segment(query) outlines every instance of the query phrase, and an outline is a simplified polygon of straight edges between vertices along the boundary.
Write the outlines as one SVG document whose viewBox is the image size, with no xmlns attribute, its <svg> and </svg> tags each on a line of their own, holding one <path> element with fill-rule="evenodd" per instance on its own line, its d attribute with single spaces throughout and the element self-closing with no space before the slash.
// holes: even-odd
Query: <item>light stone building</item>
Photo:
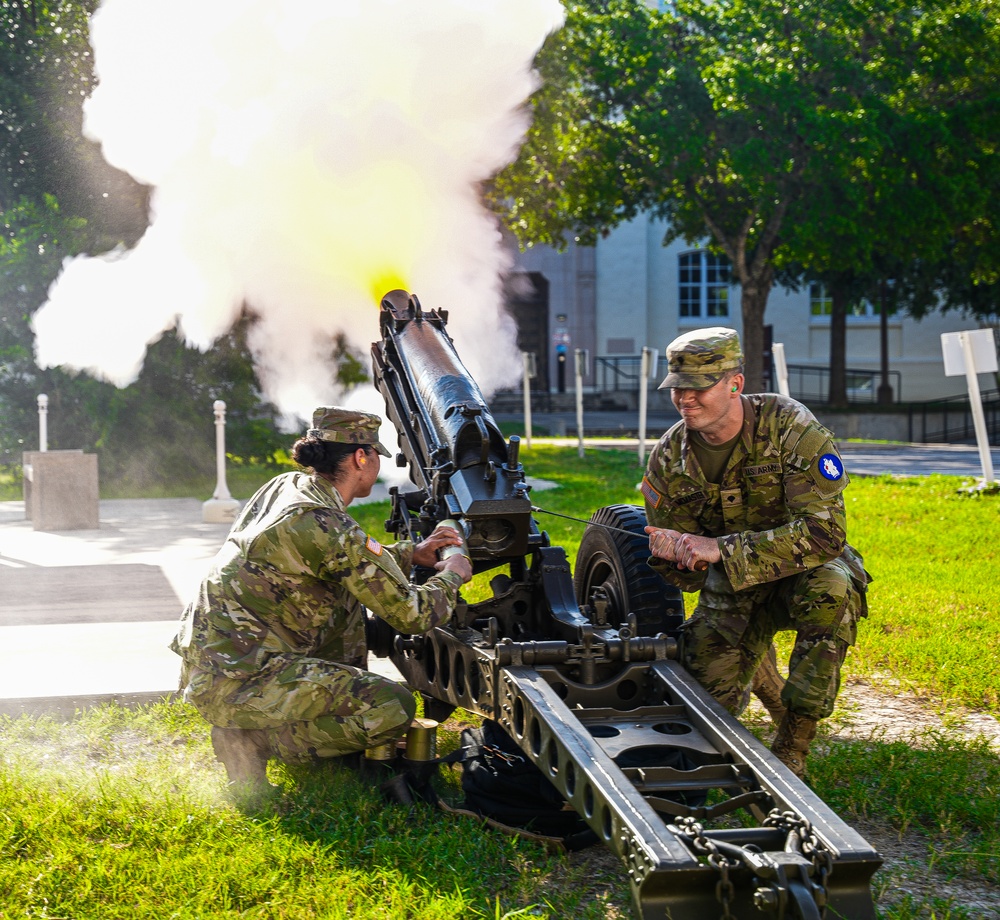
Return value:
<svg viewBox="0 0 1000 920">
<path fill-rule="evenodd" d="M 521 349 L 538 355 L 538 388 L 554 392 L 574 390 L 574 350 L 588 349 L 591 373 L 583 381 L 590 389 L 607 390 L 637 373 L 642 346 L 654 348 L 662 358 L 666 344 L 680 333 L 702 326 L 727 325 L 742 331 L 739 287 L 728 283 L 725 263 L 703 249 L 678 242 L 663 247 L 664 223 L 644 215 L 614 230 L 593 247 L 571 245 L 562 253 L 543 245 L 515 254 L 515 278 L 508 304 L 519 325 Z M 915 402 L 965 394 L 964 377 L 945 377 L 940 334 L 978 327 L 976 321 L 955 312 L 934 312 L 920 321 L 904 315 L 889 315 L 886 333 L 889 379 L 895 401 Z M 764 318 L 773 342 L 783 344 L 793 397 L 822 399 L 829 365 L 829 301 L 820 285 L 805 286 L 802 290 L 772 289 Z M 857 398 L 874 402 L 881 375 L 881 324 L 877 306 L 859 303 L 847 321 L 847 367 L 849 388 Z M 983 379 L 980 385 L 986 390 L 996 383 Z"/>
</svg>

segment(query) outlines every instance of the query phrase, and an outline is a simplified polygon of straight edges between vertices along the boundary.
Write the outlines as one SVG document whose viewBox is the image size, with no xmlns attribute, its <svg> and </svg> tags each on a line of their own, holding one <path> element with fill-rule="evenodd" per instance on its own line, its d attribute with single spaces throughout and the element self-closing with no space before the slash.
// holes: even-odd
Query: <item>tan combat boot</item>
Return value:
<svg viewBox="0 0 1000 920">
<path fill-rule="evenodd" d="M 772 753 L 799 778 L 804 778 L 806 770 L 806 760 L 810 745 L 816 734 L 818 724 L 817 720 L 788 711 L 780 725 L 771 748 Z"/>
<path fill-rule="evenodd" d="M 772 644 L 759 666 L 752 681 L 752 691 L 768 712 L 773 723 L 776 727 L 780 725 L 786 713 L 786 709 L 781 699 L 781 693 L 785 684 L 777 669 L 776 649 Z"/>
<path fill-rule="evenodd" d="M 266 767 L 272 751 L 265 731 L 259 730 L 236 729 L 213 726 L 211 736 L 214 751 L 218 760 L 224 764 L 230 784 L 254 790 L 265 790 L 270 787 L 266 774 Z"/>
</svg>

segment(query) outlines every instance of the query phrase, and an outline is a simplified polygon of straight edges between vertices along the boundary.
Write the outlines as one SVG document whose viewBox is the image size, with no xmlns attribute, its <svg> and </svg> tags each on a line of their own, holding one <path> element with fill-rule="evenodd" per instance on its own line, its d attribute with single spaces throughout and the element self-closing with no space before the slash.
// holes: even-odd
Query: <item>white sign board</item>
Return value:
<svg viewBox="0 0 1000 920">
<path fill-rule="evenodd" d="M 961 376 L 967 373 L 964 348 L 962 342 L 962 336 L 966 336 L 971 346 L 974 365 L 973 370 L 975 374 L 996 372 L 998 368 L 996 347 L 993 330 L 989 328 L 963 332 L 943 333 L 941 337 L 944 362 L 944 371 L 946 376 Z"/>
<path fill-rule="evenodd" d="M 946 376 L 966 375 L 969 394 L 969 402 L 983 468 L 983 486 L 994 486 L 994 475 L 983 406 L 976 374 L 996 372 L 998 366 L 993 329 L 981 329 L 941 334 Z"/>
</svg>

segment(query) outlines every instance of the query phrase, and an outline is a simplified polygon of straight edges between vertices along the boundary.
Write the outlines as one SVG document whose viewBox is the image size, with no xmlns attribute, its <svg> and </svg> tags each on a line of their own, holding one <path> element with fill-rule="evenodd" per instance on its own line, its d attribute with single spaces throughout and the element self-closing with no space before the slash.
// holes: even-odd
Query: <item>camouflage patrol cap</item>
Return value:
<svg viewBox="0 0 1000 920">
<path fill-rule="evenodd" d="M 380 442 L 378 436 L 382 420 L 378 415 L 336 407 L 317 407 L 313 414 L 313 427 L 308 430 L 308 435 L 321 440 L 339 443 L 372 446 L 383 456 L 390 457 L 390 453 Z"/>
<path fill-rule="evenodd" d="M 742 371 L 743 358 L 738 332 L 726 327 L 709 327 L 688 332 L 674 339 L 665 349 L 669 372 L 658 388 L 707 389 L 719 382 L 728 371 Z"/>
</svg>

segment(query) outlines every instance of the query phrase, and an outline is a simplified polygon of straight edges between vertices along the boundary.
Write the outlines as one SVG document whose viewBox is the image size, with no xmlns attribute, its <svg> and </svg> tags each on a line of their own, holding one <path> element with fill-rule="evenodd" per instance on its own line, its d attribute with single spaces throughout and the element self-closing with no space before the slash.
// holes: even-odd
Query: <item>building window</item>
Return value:
<svg viewBox="0 0 1000 920">
<path fill-rule="evenodd" d="M 681 253 L 679 260 L 679 314 L 681 318 L 725 318 L 729 316 L 729 264 L 725 258 L 703 250 Z"/>
<path fill-rule="evenodd" d="M 832 298 L 826 285 L 819 282 L 811 282 L 810 287 L 810 313 L 812 318 L 829 317 L 832 313 Z M 858 300 L 848 305 L 847 312 L 847 318 L 869 319 L 878 317 L 880 313 L 878 304 L 874 304 L 867 300 Z"/>
<path fill-rule="evenodd" d="M 825 284 L 814 282 L 810 284 L 810 312 L 812 317 L 821 316 L 829 316 L 832 312 L 832 298 Z"/>
</svg>

